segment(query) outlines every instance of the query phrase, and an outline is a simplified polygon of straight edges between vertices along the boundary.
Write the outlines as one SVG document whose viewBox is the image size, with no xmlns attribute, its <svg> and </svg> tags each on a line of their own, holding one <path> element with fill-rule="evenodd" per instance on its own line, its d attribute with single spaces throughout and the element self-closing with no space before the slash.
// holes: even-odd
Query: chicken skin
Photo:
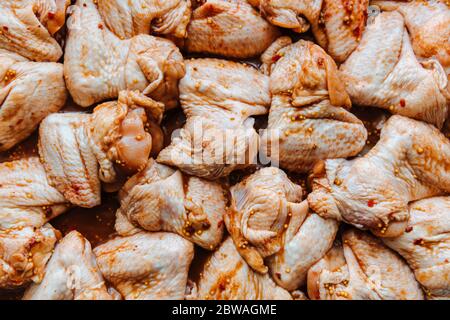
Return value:
<svg viewBox="0 0 450 320">
<path fill-rule="evenodd" d="M 421 58 L 427 59 L 433 57 L 437 59 L 445 69 L 447 74 L 450 74 L 450 10 L 448 6 L 448 2 L 440 0 L 423 1 L 417 0 L 405 2 L 403 1 L 372 1 L 371 4 L 379 6 L 381 10 L 386 11 L 396 10 L 403 15 L 407 29 L 410 35 L 413 48 L 416 55 Z"/>
<path fill-rule="evenodd" d="M 16 161 L 1 163 L 0 170 L 0 288 L 9 288 L 23 285 L 32 281 L 41 282 L 45 266 L 52 253 L 53 248 L 59 237 L 59 232 L 46 222 L 67 210 L 66 201 L 62 194 L 49 184 L 43 167 L 36 157 Z"/>
<path fill-rule="evenodd" d="M 56 32 L 65 25 L 66 9 L 70 4 L 70 0 L 2 0 L 0 3 L 0 33 L 0 49 L 5 49 L 11 52 L 14 52 L 32 61 L 42 61 L 55 62 L 59 60 L 63 53 L 62 49 L 58 43 L 53 37 Z"/>
<path fill-rule="evenodd" d="M 332 220 L 324 220 L 316 215 L 308 216 L 308 205 L 306 201 L 300 202 L 302 198 L 302 188 L 290 181 L 285 173 L 277 168 L 265 168 L 258 171 L 230 189 L 232 199 L 230 209 L 225 217 L 225 223 L 239 253 L 254 270 L 260 273 L 266 273 L 270 269 L 272 277 L 278 285 L 290 291 L 295 290 L 305 282 L 307 269 L 323 256 L 332 246 L 338 227 L 338 223 Z M 268 257 L 265 264 L 264 259 Z"/>
<path fill-rule="evenodd" d="M 100 270 L 107 281 L 127 300 L 179 300 L 184 299 L 187 282 L 189 266 L 193 258 L 194 252 L 192 243 L 175 234 L 169 233 L 149 233 L 143 232 L 127 237 L 119 237 L 97 247 L 94 250 Z"/>
<path fill-rule="evenodd" d="M 182 38 L 186 36 L 186 29 L 191 17 L 191 4 L 190 0 L 135 0 L 131 1 L 123 0 L 98 0 L 97 3 L 99 12 L 108 28 L 117 36 L 122 39 L 129 38 L 139 34 L 149 34 L 170 35 L 175 37 Z"/>
<path fill-rule="evenodd" d="M 40 122 L 48 115 L 61 109 L 65 103 L 67 95 L 63 75 L 63 64 L 43 62 L 32 62 L 27 59 L 16 54 L 5 50 L 0 49 L 0 152 L 6 151 L 25 139 L 35 130 Z"/>
<path fill-rule="evenodd" d="M 89 241 L 76 231 L 72 231 L 61 240 L 57 245 L 45 269 L 45 275 L 41 283 L 37 284 L 32 284 L 26 291 L 22 300 L 109 300 L 114 299 L 108 292 L 101 274 L 99 270 L 93 253 Z"/>
<path fill-rule="evenodd" d="M 93 207 L 100 204 L 101 182 L 112 184 L 118 182 L 121 174 L 131 175 L 144 168 L 154 146 L 159 148 L 161 135 L 158 125 L 162 119 L 163 105 L 137 92 L 131 91 L 122 91 L 117 102 L 108 102 L 95 107 L 93 114 L 75 113 L 62 113 L 50 115 L 41 123 L 39 135 L 39 152 L 50 181 L 65 197 L 72 204 L 83 207 Z"/>
<path fill-rule="evenodd" d="M 164 164 L 177 167 L 187 174 L 209 179 L 215 179 L 229 175 L 234 170 L 249 167 L 256 163 L 259 136 L 253 127 L 254 123 L 252 116 L 266 114 L 270 104 L 269 85 L 269 78 L 252 67 L 239 63 L 216 59 L 194 59 L 186 62 L 186 75 L 180 82 L 180 98 L 182 107 L 187 119 L 185 126 L 180 131 L 178 136 L 173 137 L 171 144 L 159 154 L 157 161 Z"/>
<path fill-rule="evenodd" d="M 225 191 L 220 184 L 195 177 L 191 177 L 184 175 L 179 171 L 157 163 L 151 158 L 145 169 L 133 176 L 124 186 L 119 194 L 121 206 L 117 212 L 116 229 L 119 235 L 126 236 L 143 230 L 152 231 L 166 231 L 176 233 L 206 249 L 212 250 L 220 244 L 223 236 L 223 217 L 226 206 Z"/>
<path fill-rule="evenodd" d="M 401 235 L 407 227 L 409 216 L 408 204 L 413 201 L 439 195 L 450 192 L 450 142 L 444 135 L 431 125 L 418 121 L 399 116 L 392 116 L 386 123 L 381 132 L 380 141 L 364 156 L 350 161 L 343 159 L 328 160 L 316 166 L 313 181 L 313 191 L 308 196 L 308 201 L 313 211 L 325 218 L 331 218 L 344 221 L 354 225 L 359 228 L 368 228 L 377 235 L 383 237 L 393 237 Z"/>
<path fill-rule="evenodd" d="M 296 32 L 302 33 L 311 28 L 318 44 L 324 48 L 333 59 L 339 63 L 345 61 L 348 56 L 355 50 L 358 45 L 366 24 L 367 18 L 367 10 L 369 0 L 355 0 L 353 1 L 341 0 L 261 0 L 257 1 L 253 0 L 253 5 L 259 6 L 262 13 L 272 24 L 285 28 L 289 28 Z"/>
<path fill-rule="evenodd" d="M 195 53 L 205 53 L 219 55 L 226 57 L 243 59 L 258 56 L 278 37 L 279 33 L 278 29 L 269 23 L 245 0 L 207 0 L 200 6 L 194 10 L 191 21 L 188 27 L 187 37 L 184 43 L 184 47 L 188 52 Z"/>
<path fill-rule="evenodd" d="M 99 102 L 117 98 L 120 91 L 125 90 L 138 90 L 154 99 L 163 103 L 167 109 L 177 106 L 178 94 L 178 80 L 184 76 L 184 65 L 183 58 L 177 47 L 168 40 L 147 35 L 138 35 L 129 39 L 122 40 L 108 29 L 104 24 L 93 0 L 77 0 L 69 21 L 68 34 L 64 62 L 64 71 L 67 87 L 75 102 L 80 106 L 87 107 Z"/>
<path fill-rule="evenodd" d="M 385 244 L 402 255 L 413 270 L 417 280 L 425 290 L 427 299 L 450 299 L 450 237 L 449 233 L 450 229 L 450 197 L 437 197 L 420 200 L 410 204 L 409 209 L 410 217 L 407 228 L 405 233 L 398 237 L 394 238 L 383 238 Z"/>
<path fill-rule="evenodd" d="M 268 274 L 260 274 L 253 271 L 237 251 L 232 239 L 229 238 L 224 241 L 220 247 L 209 259 L 205 264 L 198 283 L 197 295 L 196 299 L 209 300 L 291 300 L 292 297 L 289 292 L 275 284 Z"/>
<path fill-rule="evenodd" d="M 388 248 L 378 239 L 361 231 L 351 229 L 344 232 L 342 236 L 342 244 L 338 244 L 321 260 L 308 271 L 308 294 L 311 299 L 332 300 L 423 300 L 423 293 L 411 270 L 403 260 L 394 252 Z"/>
<path fill-rule="evenodd" d="M 289 38 L 281 38 L 262 56 L 264 72 L 270 73 L 270 90 L 272 97 L 272 104 L 269 116 L 268 129 L 263 135 L 262 141 L 266 146 L 266 151 L 273 161 L 277 160 L 282 168 L 296 172 L 306 172 L 310 170 L 316 161 L 328 158 L 343 158 L 357 155 L 364 148 L 367 137 L 367 132 L 362 122 L 347 110 L 352 104 L 342 84 L 334 61 L 318 46 L 311 42 L 302 40 L 291 45 Z"/>
<path fill-rule="evenodd" d="M 450 97 L 447 87 L 448 81 L 446 73 L 438 61 L 434 59 L 418 61 L 414 53 L 406 27 L 404 18 L 399 12 L 384 12 L 375 17 L 373 23 L 368 26 L 359 46 L 340 68 L 342 78 L 353 103 L 364 106 L 373 106 L 389 110 L 392 114 L 397 114 L 427 122 L 441 128 L 446 119 Z"/>
</svg>

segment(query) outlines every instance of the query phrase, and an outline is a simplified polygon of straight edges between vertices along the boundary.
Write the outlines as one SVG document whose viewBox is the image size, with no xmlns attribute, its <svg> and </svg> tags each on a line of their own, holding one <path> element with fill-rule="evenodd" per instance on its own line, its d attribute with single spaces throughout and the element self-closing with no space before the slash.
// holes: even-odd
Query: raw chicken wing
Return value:
<svg viewBox="0 0 450 320">
<path fill-rule="evenodd" d="M 191 21 L 188 27 L 188 31 L 184 46 L 187 51 L 193 53 L 205 53 L 218 55 L 235 58 L 248 58 L 260 55 L 276 39 L 279 34 L 278 29 L 266 21 L 252 6 L 248 4 L 246 0 L 207 0 L 200 6 L 194 10 Z"/>
<path fill-rule="evenodd" d="M 425 290 L 428 299 L 450 299 L 450 293 L 450 197 L 437 197 L 420 200 L 410 204 L 409 209 L 410 217 L 407 228 L 405 233 L 399 237 L 393 238 L 383 238 L 384 243 L 404 257 L 407 262 L 415 273 L 416 278 Z"/>
<path fill-rule="evenodd" d="M 59 60 L 63 53 L 62 49 L 58 43 L 53 37 L 58 30 L 65 25 L 66 9 L 70 4 L 70 0 L 1 0 L 0 5 L 0 49 L 5 49 L 11 52 L 14 52 L 33 61 L 48 61 L 55 62 Z"/>
<path fill-rule="evenodd" d="M 231 238 L 228 238 L 214 254 L 207 261 L 204 266 L 198 283 L 197 298 L 205 300 L 211 299 L 214 300 L 291 300 L 292 298 L 288 291 L 276 285 L 272 280 L 268 274 L 262 275 L 253 271 L 246 263 L 236 249 Z"/>
<path fill-rule="evenodd" d="M 408 203 L 413 201 L 450 192 L 450 142 L 444 135 L 431 125 L 418 121 L 399 116 L 392 116 L 386 123 L 381 132 L 380 142 L 364 156 L 351 160 L 340 159 L 330 160 L 318 164 L 315 169 L 313 184 L 313 192 L 308 195 L 308 201 L 312 210 L 325 218 L 331 218 L 344 221 L 354 225 L 359 228 L 367 228 L 379 236 L 386 237 L 393 237 L 401 235 L 407 227 L 409 216 Z"/>
<path fill-rule="evenodd" d="M 373 23 L 368 26 L 359 46 L 340 68 L 342 78 L 353 103 L 364 106 L 372 106 L 386 109 L 393 113 L 424 121 L 435 125 L 440 129 L 447 118 L 448 106 L 450 102 L 450 94 L 447 89 L 448 81 L 446 72 L 437 60 L 433 59 L 418 61 L 414 53 L 403 16 L 399 13 L 395 12 L 384 12 L 375 17 Z"/>
<path fill-rule="evenodd" d="M 220 244 L 223 236 L 223 217 L 226 207 L 225 191 L 220 184 L 195 177 L 191 177 L 183 174 L 178 170 L 157 163 L 151 158 L 145 169 L 133 176 L 124 186 L 119 194 L 121 206 L 117 213 L 116 230 L 121 236 L 129 235 L 143 229 L 149 231 L 165 231 L 174 232 L 199 245 L 206 249 L 212 250 Z"/>
<path fill-rule="evenodd" d="M 357 155 L 364 147 L 367 136 L 367 132 L 362 122 L 347 110 L 352 105 L 339 77 L 337 68 L 333 60 L 320 47 L 309 41 L 300 40 L 294 44 L 290 44 L 290 39 L 285 37 L 279 39 L 262 57 L 265 72 L 270 73 L 270 89 L 272 96 L 272 104 L 269 116 L 268 130 L 263 135 L 262 141 L 266 146 L 266 151 L 273 161 L 278 160 L 280 167 L 296 172 L 307 172 L 312 168 L 315 162 L 322 159 L 348 157 Z"/>
<path fill-rule="evenodd" d="M 41 283 L 31 285 L 24 294 L 23 300 L 110 300 L 114 298 L 108 292 L 101 274 L 97 266 L 96 260 L 91 248 L 89 241 L 76 231 L 72 231 L 61 240 L 57 245 L 45 269 L 45 275 Z"/>
<path fill-rule="evenodd" d="M 355 0 L 351 1 L 345 0 L 262 0 L 258 1 L 252 0 L 254 5 L 258 4 L 264 16 L 272 23 L 280 27 L 292 29 L 296 32 L 302 33 L 311 28 L 312 31 L 319 45 L 323 47 L 337 62 L 343 62 L 355 50 L 358 45 L 366 24 L 367 18 L 367 10 L 369 0 Z"/>
<path fill-rule="evenodd" d="M 49 179 L 62 194 L 73 204 L 84 207 L 92 207 L 100 204 L 101 182 L 112 184 L 118 182 L 120 173 L 125 174 L 133 174 L 145 167 L 153 146 L 159 146 L 162 142 L 156 141 L 162 137 L 157 125 L 161 120 L 164 107 L 160 104 L 138 92 L 122 91 L 117 102 L 108 102 L 98 106 L 94 110 L 93 114 L 75 113 L 66 113 L 54 114 L 46 118 L 41 125 L 39 139 L 39 152 Z M 153 139 L 150 133 L 146 131 L 146 126 L 151 123 L 156 132 Z"/>
<path fill-rule="evenodd" d="M 175 234 L 169 233 L 149 233 L 143 232 L 127 237 L 119 237 L 95 248 L 94 252 L 97 258 L 98 265 L 105 279 L 127 300 L 177 300 L 184 299 L 187 282 L 189 268 L 194 252 L 192 243 Z"/>
<path fill-rule="evenodd" d="M 401 257 L 387 247 L 378 239 L 361 231 L 351 229 L 344 232 L 342 236 L 342 244 L 338 244 L 321 260 L 308 271 L 308 294 L 311 299 L 332 300 L 423 300 L 423 293 L 411 270 Z"/>
<path fill-rule="evenodd" d="M 372 1 L 371 4 L 378 6 L 383 10 L 388 11 L 396 10 L 403 15 L 411 40 L 414 51 L 418 57 L 426 59 L 433 57 L 437 59 L 446 70 L 447 74 L 450 74 L 450 12 L 448 0 L 430 0 L 426 1 L 420 0 L 412 1 Z"/>
<path fill-rule="evenodd" d="M 172 35 L 176 37 L 182 38 L 186 36 L 186 29 L 191 17 L 191 0 L 135 0 L 131 1 L 125 0 L 97 0 L 98 10 L 108 28 L 114 32 L 120 39 L 129 38 L 139 34 L 147 34 L 154 33 L 162 35 Z"/>
<path fill-rule="evenodd" d="M 49 184 L 43 167 L 37 157 L 17 161 L 1 163 L 0 170 L 0 288 L 21 286 L 32 281 L 39 283 L 42 279 L 45 266 L 52 253 L 53 248 L 59 237 L 59 232 L 46 222 L 67 210 L 66 201 L 61 193 Z"/>
<path fill-rule="evenodd" d="M 284 172 L 277 168 L 263 168 L 230 189 L 232 199 L 230 209 L 225 218 L 226 225 L 238 251 L 250 266 L 258 272 L 265 273 L 270 269 L 273 278 L 280 286 L 292 291 L 304 283 L 308 268 L 319 259 L 330 249 L 337 231 L 338 223 L 331 220 L 325 220 L 316 215 L 308 216 L 308 205 L 306 201 L 300 202 L 302 198 L 302 188 L 290 181 Z M 268 257 L 265 263 L 263 259 Z"/>
<path fill-rule="evenodd" d="M 138 90 L 158 101 L 162 101 L 167 109 L 177 106 L 178 96 L 178 81 L 184 74 L 184 65 L 183 58 L 177 47 L 168 40 L 147 35 L 138 35 L 130 39 L 122 40 L 108 29 L 104 24 L 93 0 L 77 0 L 76 4 L 72 9 L 68 31 L 64 62 L 64 71 L 67 87 L 76 103 L 84 108 L 105 100 L 117 98 L 120 90 Z"/>
<path fill-rule="evenodd" d="M 178 167 L 185 173 L 209 179 L 215 179 L 229 175 L 234 170 L 248 167 L 256 163 L 259 137 L 253 126 L 254 120 L 252 116 L 266 114 L 270 104 L 269 85 L 269 78 L 251 67 L 240 63 L 215 59 L 194 59 L 186 62 L 186 75 L 180 82 L 180 98 L 182 107 L 187 119 L 185 126 L 172 140 L 171 145 L 161 151 L 157 159 L 161 163 Z"/>
<path fill-rule="evenodd" d="M 0 49 L 0 152 L 6 151 L 29 136 L 46 116 L 61 109 L 65 103 L 67 94 L 63 76 L 63 65 L 58 63 L 38 62 L 32 62 L 27 59 L 16 54 L 5 50 Z"/>
</svg>

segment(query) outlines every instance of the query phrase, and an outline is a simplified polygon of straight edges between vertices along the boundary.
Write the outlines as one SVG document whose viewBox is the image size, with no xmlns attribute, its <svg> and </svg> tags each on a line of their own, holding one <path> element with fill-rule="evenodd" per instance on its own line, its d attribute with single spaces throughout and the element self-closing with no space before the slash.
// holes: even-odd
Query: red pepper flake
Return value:
<svg viewBox="0 0 450 320">
<path fill-rule="evenodd" d="M 98 24 L 98 28 L 102 30 L 103 30 L 103 26 L 100 22 L 100 24 Z"/>
<path fill-rule="evenodd" d="M 408 226 L 405 230 L 406 233 L 408 233 L 412 231 L 413 229 L 413 227 L 412 226 Z"/>
<path fill-rule="evenodd" d="M 375 200 L 370 199 L 367 204 L 369 206 L 367 207 L 372 207 L 376 204 Z"/>
<path fill-rule="evenodd" d="M 401 107 L 405 107 L 406 105 L 406 101 L 403 99 L 400 100 L 400 105 Z"/>
<path fill-rule="evenodd" d="M 319 58 L 318 58 L 317 62 L 320 67 L 323 67 L 325 63 L 325 60 L 321 57 Z"/>
<path fill-rule="evenodd" d="M 51 19 L 49 20 L 54 19 L 55 15 L 55 13 L 51 12 L 49 12 L 48 15 L 48 19 Z"/>
<path fill-rule="evenodd" d="M 7 31 L 10 29 L 6 26 L 3 26 L 3 28 L 6 32 Z"/>
<path fill-rule="evenodd" d="M 358 26 L 353 30 L 353 34 L 356 38 L 360 38 L 361 34 L 362 34 L 360 26 Z"/>
<path fill-rule="evenodd" d="M 226 288 L 226 282 L 225 284 L 222 280 L 219 284 L 219 289 L 220 291 L 224 291 Z"/>
<path fill-rule="evenodd" d="M 272 57 L 272 62 L 277 62 L 280 58 L 281 60 L 281 55 L 277 54 Z"/>
<path fill-rule="evenodd" d="M 211 226 L 212 225 L 208 222 L 202 222 L 201 226 L 203 230 L 208 230 Z"/>
<path fill-rule="evenodd" d="M 420 238 L 415 240 L 414 240 L 413 244 L 416 245 L 422 245 L 424 244 L 424 240 Z"/>
</svg>

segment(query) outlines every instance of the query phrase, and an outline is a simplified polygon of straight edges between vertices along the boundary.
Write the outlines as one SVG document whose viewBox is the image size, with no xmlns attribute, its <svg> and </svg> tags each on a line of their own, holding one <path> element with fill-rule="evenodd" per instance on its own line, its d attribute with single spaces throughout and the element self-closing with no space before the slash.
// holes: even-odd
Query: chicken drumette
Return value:
<svg viewBox="0 0 450 320">
<path fill-rule="evenodd" d="M 372 150 L 362 157 L 351 160 L 339 159 L 327 160 L 316 165 L 313 176 L 313 192 L 308 195 L 308 201 L 313 211 L 325 218 L 331 218 L 344 221 L 360 228 L 369 228 L 380 237 L 392 237 L 401 235 L 407 227 L 409 215 L 408 204 L 413 201 L 450 192 L 450 141 L 434 127 L 425 123 L 396 115 L 391 117 L 386 123 L 381 132 L 380 140 Z"/>
<path fill-rule="evenodd" d="M 262 57 L 264 71 L 270 74 L 270 89 L 272 97 L 272 105 L 270 110 L 268 128 L 264 135 L 262 140 L 266 145 L 266 151 L 273 161 L 279 161 L 280 167 L 297 172 L 308 172 L 317 160 L 355 156 L 363 149 L 367 136 L 367 132 L 362 122 L 347 110 L 351 105 L 350 100 L 339 77 L 336 65 L 332 59 L 318 46 L 311 42 L 302 40 L 290 45 L 290 38 L 279 38 Z"/>
</svg>

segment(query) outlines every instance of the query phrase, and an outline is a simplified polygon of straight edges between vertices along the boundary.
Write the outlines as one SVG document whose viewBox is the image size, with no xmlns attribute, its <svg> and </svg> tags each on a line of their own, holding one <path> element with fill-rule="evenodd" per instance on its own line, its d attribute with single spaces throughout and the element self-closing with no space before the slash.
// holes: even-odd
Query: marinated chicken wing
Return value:
<svg viewBox="0 0 450 320">
<path fill-rule="evenodd" d="M 408 206 L 409 202 L 450 192 L 450 141 L 434 127 L 425 123 L 399 116 L 392 116 L 386 123 L 381 132 L 380 140 L 372 150 L 362 157 L 349 161 L 344 159 L 326 160 L 325 163 L 318 164 L 313 182 L 313 192 L 308 195 L 308 201 L 313 211 L 325 218 L 331 218 L 344 221 L 360 228 L 370 228 L 376 235 L 384 237 L 393 237 L 401 235 L 406 229 L 409 216 Z"/>
<path fill-rule="evenodd" d="M 377 0 L 370 3 L 379 6 L 382 10 L 389 11 L 396 10 L 403 15 L 411 40 L 414 51 L 418 57 L 427 59 L 433 57 L 437 59 L 446 70 L 447 74 L 450 74 L 450 11 L 448 2 L 440 0 L 423 1 L 419 0 L 409 1 L 381 1 Z"/>
<path fill-rule="evenodd" d="M 394 252 L 382 244 L 380 240 L 366 233 L 352 229 L 345 232 L 342 237 L 343 244 L 336 245 L 327 255 L 310 269 L 308 273 L 308 294 L 311 299 L 332 300 L 423 300 L 423 293 L 412 272 L 404 261 Z"/>
<path fill-rule="evenodd" d="M 265 0 L 256 1 L 252 0 L 253 4 L 259 6 L 264 16 L 273 24 L 285 28 L 293 29 L 296 32 L 302 33 L 311 28 L 312 31 L 319 45 L 323 47 L 337 62 L 343 62 L 355 50 L 358 45 L 366 24 L 367 18 L 367 10 L 369 0 L 355 0 L 351 1 L 343 0 Z"/>
<path fill-rule="evenodd" d="M 337 222 L 330 220 L 325 220 L 315 215 L 308 216 L 308 205 L 306 201 L 300 203 L 302 196 L 302 188 L 290 181 L 284 172 L 277 168 L 263 168 L 230 189 L 231 197 L 231 204 L 229 212 L 225 217 L 225 223 L 239 253 L 254 270 L 261 273 L 266 273 L 269 267 L 273 278 L 278 285 L 290 291 L 294 290 L 304 283 L 308 268 L 323 256 L 330 248 L 334 240 L 338 226 Z M 264 258 L 268 258 L 265 263 Z"/>
<path fill-rule="evenodd" d="M 129 237 L 117 238 L 95 248 L 94 252 L 97 258 L 98 265 L 105 279 L 114 286 L 125 299 L 130 300 L 167 300 L 184 299 L 189 268 L 194 253 L 192 243 L 172 233 L 147 233 L 143 232 Z"/>
<path fill-rule="evenodd" d="M 209 250 L 216 248 L 221 242 L 223 235 L 223 216 L 225 212 L 226 204 L 225 191 L 220 184 L 184 175 L 179 171 L 157 163 L 151 158 L 145 169 L 134 176 L 125 184 L 119 194 L 121 206 L 117 213 L 116 230 L 121 236 L 129 235 L 143 229 L 149 231 L 163 231 L 174 232 Z"/>
<path fill-rule="evenodd" d="M 39 139 L 39 152 L 49 179 L 62 194 L 73 204 L 84 207 L 92 207 L 100 204 L 101 182 L 108 183 L 117 182 L 119 173 L 132 174 L 145 167 L 153 146 L 160 146 L 160 142 L 155 140 L 162 138 L 157 125 L 161 120 L 163 111 L 163 105 L 137 92 L 122 91 L 117 102 L 108 102 L 98 106 L 94 110 L 93 114 L 75 113 L 62 113 L 50 115 L 41 123 Z M 146 129 L 151 122 L 156 132 L 152 136 Z"/>
<path fill-rule="evenodd" d="M 268 77 L 249 66 L 230 61 L 214 59 L 194 59 L 186 62 L 186 75 L 180 82 L 180 97 L 182 108 L 188 120 L 184 127 L 168 147 L 162 150 L 157 159 L 161 163 L 177 167 L 188 174 L 210 179 L 214 179 L 229 175 L 233 170 L 248 167 L 255 163 L 258 146 L 259 136 L 253 127 L 254 121 L 252 116 L 265 114 L 270 104 L 269 85 Z"/>
<path fill-rule="evenodd" d="M 184 65 L 183 58 L 177 47 L 168 40 L 147 35 L 139 35 L 130 39 L 122 40 L 111 32 L 104 24 L 93 0 L 77 0 L 70 19 L 64 62 L 64 72 L 67 86 L 75 102 L 81 106 L 87 107 L 102 101 L 116 98 L 121 90 L 138 90 L 158 101 L 163 102 L 167 109 L 177 106 L 178 97 L 178 81 L 184 74 Z"/>
<path fill-rule="evenodd" d="M 229 237 L 205 264 L 198 283 L 197 298 L 205 300 L 211 299 L 214 300 L 291 300 L 292 298 L 288 291 L 276 285 L 272 280 L 268 274 L 263 275 L 255 272 L 251 269 L 237 251 L 232 239 Z"/>
<path fill-rule="evenodd" d="M 266 147 L 267 154 L 274 160 L 278 160 L 280 167 L 296 172 L 308 172 L 317 160 L 329 158 L 343 158 L 357 155 L 364 148 L 367 137 L 367 132 L 362 122 L 355 116 L 345 109 L 351 106 L 350 100 L 342 84 L 334 61 L 318 46 L 311 42 L 302 40 L 294 44 L 290 44 L 289 38 L 280 38 L 262 57 L 264 70 L 270 74 L 270 89 L 272 96 L 272 104 L 269 116 L 268 129 L 263 136 L 262 140 Z"/>
<path fill-rule="evenodd" d="M 447 89 L 447 75 L 439 62 L 433 59 L 418 61 L 414 53 L 405 24 L 404 18 L 397 12 L 383 12 L 374 18 L 374 22 L 368 26 L 359 46 L 340 68 L 342 78 L 353 103 L 365 106 L 373 106 L 389 110 L 393 113 L 424 121 L 435 125 L 441 128 L 447 116 L 448 106 L 450 99 L 450 95 Z"/>
<path fill-rule="evenodd" d="M 67 208 L 63 195 L 50 185 L 47 179 L 45 171 L 38 158 L 31 158 L 10 162 L 0 163 L 0 288 L 21 286 L 32 281 L 40 282 L 43 276 L 45 266 L 52 253 L 53 248 L 59 237 L 59 232 L 47 223 L 50 219 L 64 212 Z"/>
<path fill-rule="evenodd" d="M 191 21 L 188 27 L 187 37 L 184 43 L 184 47 L 188 52 L 197 53 L 206 53 L 235 58 L 248 58 L 260 55 L 276 39 L 279 34 L 278 30 L 275 26 L 271 25 L 245 0 L 207 0 L 200 6 L 194 10 Z"/>
<path fill-rule="evenodd" d="M 450 196 L 429 198 L 411 203 L 409 207 L 410 219 L 405 233 L 399 237 L 383 239 L 384 243 L 404 257 L 407 262 L 414 272 L 417 280 L 425 290 L 427 299 L 450 299 L 450 293 Z"/>
<path fill-rule="evenodd" d="M 131 1 L 123 0 L 98 0 L 97 3 L 99 12 L 108 28 L 114 32 L 120 39 L 129 38 L 139 34 L 147 34 L 154 33 L 162 35 L 172 35 L 179 38 L 186 37 L 186 29 L 191 17 L 191 4 L 190 0 L 135 0 Z"/>
<path fill-rule="evenodd" d="M 66 10 L 70 4 L 70 0 L 2 0 L 0 3 L 0 49 L 5 49 L 9 51 L 17 53 L 26 58 L 33 61 L 50 61 L 55 62 L 59 60 L 63 53 L 62 49 L 58 43 L 53 37 L 56 32 L 65 24 Z"/>
<path fill-rule="evenodd" d="M 0 152 L 7 150 L 28 137 L 37 127 L 42 120 L 48 115 L 61 109 L 65 103 L 67 94 L 63 77 L 63 64 L 40 62 L 32 62 L 16 54 L 0 49 Z"/>
<path fill-rule="evenodd" d="M 297 225 L 297 230 L 291 228 L 295 225 L 291 223 L 287 230 L 284 242 L 284 247 L 277 253 L 269 257 L 266 262 L 269 267 L 272 277 L 278 285 L 290 291 L 295 290 L 306 284 L 307 273 L 311 266 L 324 256 L 331 247 L 335 238 L 338 227 L 338 223 L 330 219 L 324 219 L 316 214 L 303 214 Z M 304 201 L 305 208 L 304 212 L 308 212 L 306 202 Z"/>
<path fill-rule="evenodd" d="M 72 231 L 61 240 L 57 245 L 45 269 L 45 275 L 41 283 L 37 284 L 32 284 L 26 291 L 22 300 L 109 300 L 114 299 L 108 292 L 101 274 L 99 270 L 93 253 L 89 241 L 76 231 Z"/>
</svg>

